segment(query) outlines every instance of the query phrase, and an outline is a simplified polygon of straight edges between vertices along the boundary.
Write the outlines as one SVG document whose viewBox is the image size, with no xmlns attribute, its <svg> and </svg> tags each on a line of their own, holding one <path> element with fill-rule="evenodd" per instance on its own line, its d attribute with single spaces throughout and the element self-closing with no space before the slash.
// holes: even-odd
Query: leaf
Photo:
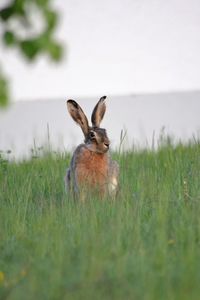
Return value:
<svg viewBox="0 0 200 300">
<path fill-rule="evenodd" d="M 0 11 L 0 18 L 4 21 L 6 21 L 10 19 L 10 17 L 11 17 L 13 16 L 15 12 L 13 6 L 10 6 L 5 8 L 1 10 Z"/>
<path fill-rule="evenodd" d="M 36 0 L 35 2 L 38 6 L 42 8 L 43 7 L 47 7 L 48 6 L 50 1 L 48 0 Z"/>
<path fill-rule="evenodd" d="M 8 89 L 8 85 L 7 81 L 2 74 L 1 72 L 0 74 L 0 107 L 4 107 L 8 104 L 9 96 Z"/>
<path fill-rule="evenodd" d="M 51 10 L 46 10 L 48 11 L 45 11 L 44 15 L 46 19 L 47 25 L 47 29 L 48 31 L 52 31 L 56 26 L 57 25 L 58 17 L 56 12 Z"/>
<path fill-rule="evenodd" d="M 24 40 L 20 42 L 20 48 L 22 52 L 26 57 L 27 58 L 30 60 L 32 60 L 38 55 L 40 51 L 40 47 L 37 39 L 31 39 L 29 40 Z"/>
<path fill-rule="evenodd" d="M 26 12 L 25 11 L 25 7 L 26 1 L 24 0 L 15 0 L 13 4 L 13 7 L 16 15 L 25 16 Z"/>
<path fill-rule="evenodd" d="M 16 40 L 14 33 L 10 31 L 6 31 L 3 36 L 3 40 L 7 46 L 13 46 L 11 45 L 15 44 Z"/>
<path fill-rule="evenodd" d="M 63 52 L 62 51 L 62 46 L 59 44 L 53 41 L 49 41 L 51 37 L 46 33 L 44 33 L 37 38 L 24 40 L 20 42 L 20 47 L 23 54 L 30 60 L 35 60 L 36 56 L 42 53 L 48 53 L 52 60 L 56 61 L 60 61 L 62 57 Z"/>
<path fill-rule="evenodd" d="M 55 61 L 60 61 L 63 55 L 62 46 L 59 44 L 55 42 L 50 42 L 52 43 L 49 43 L 48 47 L 48 51 L 51 58 Z"/>
<path fill-rule="evenodd" d="M 25 9 L 24 11 L 25 3 L 27 1 L 23 0 L 16 0 L 12 2 L 12 4 L 0 10 L 0 17 L 3 21 L 7 21 L 11 18 L 16 15 L 25 16 Z"/>
</svg>

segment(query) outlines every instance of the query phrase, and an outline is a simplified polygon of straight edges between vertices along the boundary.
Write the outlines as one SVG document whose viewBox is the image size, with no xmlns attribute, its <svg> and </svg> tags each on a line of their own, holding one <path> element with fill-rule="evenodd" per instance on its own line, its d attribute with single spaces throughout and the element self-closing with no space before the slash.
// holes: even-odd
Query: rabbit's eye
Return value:
<svg viewBox="0 0 200 300">
<path fill-rule="evenodd" d="M 90 132 L 89 136 L 90 134 L 90 138 L 94 138 L 95 137 L 95 133 L 94 132 Z"/>
</svg>

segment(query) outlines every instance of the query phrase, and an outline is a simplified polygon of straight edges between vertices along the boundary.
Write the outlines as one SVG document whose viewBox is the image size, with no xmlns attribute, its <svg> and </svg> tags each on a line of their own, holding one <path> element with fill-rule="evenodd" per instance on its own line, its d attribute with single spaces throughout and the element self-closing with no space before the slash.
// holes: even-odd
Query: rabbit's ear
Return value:
<svg viewBox="0 0 200 300">
<path fill-rule="evenodd" d="M 96 105 L 93 111 L 91 119 L 92 123 L 93 126 L 95 127 L 99 127 L 102 120 L 104 116 L 106 109 L 105 101 L 106 97 L 107 96 L 103 96 L 103 98 L 102 96 Z"/>
<path fill-rule="evenodd" d="M 68 100 L 67 103 L 67 107 L 70 114 L 73 119 L 81 128 L 86 137 L 89 131 L 89 127 L 87 118 L 84 113 L 80 106 L 79 107 L 78 103 L 73 100 Z"/>
</svg>

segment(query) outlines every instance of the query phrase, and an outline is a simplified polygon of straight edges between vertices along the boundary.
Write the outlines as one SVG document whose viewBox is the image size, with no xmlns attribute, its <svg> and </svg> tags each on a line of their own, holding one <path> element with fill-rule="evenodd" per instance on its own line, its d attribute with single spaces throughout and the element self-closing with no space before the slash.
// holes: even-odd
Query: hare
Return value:
<svg viewBox="0 0 200 300">
<path fill-rule="evenodd" d="M 110 141 L 109 140 L 105 129 L 99 127 L 106 110 L 105 100 L 107 96 L 102 96 L 94 108 L 91 118 L 92 126 L 89 126 L 87 118 L 80 106 L 73 100 L 67 100 L 67 107 L 70 114 L 73 119 L 81 128 L 85 138 L 84 143 L 79 145 L 75 150 L 72 157 L 70 165 L 65 178 L 66 190 L 74 195 L 74 196 L 83 199 L 91 192 L 96 192 L 101 196 L 109 195 L 115 197 L 118 190 L 119 167 L 117 162 L 112 160 L 109 154 Z"/>
</svg>

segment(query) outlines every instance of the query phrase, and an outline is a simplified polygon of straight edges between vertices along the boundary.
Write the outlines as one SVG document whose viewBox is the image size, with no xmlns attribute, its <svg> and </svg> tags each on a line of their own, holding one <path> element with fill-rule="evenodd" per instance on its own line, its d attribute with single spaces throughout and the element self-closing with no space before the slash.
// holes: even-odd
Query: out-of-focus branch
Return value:
<svg viewBox="0 0 200 300">
<path fill-rule="evenodd" d="M 60 42 L 55 39 L 55 32 L 58 22 L 58 14 L 51 6 L 51 0 L 35 0 L 34 2 L 29 0 L 13 0 L 10 4 L 4 7 L 0 11 L 0 23 L 2 35 L 0 37 L 0 41 L 7 47 L 12 48 L 16 48 L 21 52 L 22 56 L 30 62 L 33 62 L 39 55 L 48 55 L 52 61 L 58 62 L 61 60 L 63 53 L 63 48 Z M 7 81 L 4 77 L 2 72 L 0 69 L 0 106 L 5 105 L 9 100 L 8 85 Z M 38 24 L 39 21 L 43 25 L 40 31 L 35 30 Z M 15 26 L 12 25 L 14 21 Z"/>
</svg>

